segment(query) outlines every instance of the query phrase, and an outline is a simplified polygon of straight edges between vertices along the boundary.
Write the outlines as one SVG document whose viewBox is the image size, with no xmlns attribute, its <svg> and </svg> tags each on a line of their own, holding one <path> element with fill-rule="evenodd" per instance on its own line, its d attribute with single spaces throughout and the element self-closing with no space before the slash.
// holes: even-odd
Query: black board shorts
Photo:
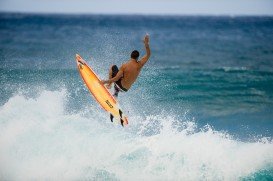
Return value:
<svg viewBox="0 0 273 181">
<path fill-rule="evenodd" d="M 122 78 L 119 79 L 119 80 L 115 82 L 115 86 L 116 84 L 120 90 L 127 92 L 128 90 L 122 86 L 121 81 Z M 119 70 L 117 66 L 118 65 L 113 65 L 112 68 L 112 78 L 116 76 Z"/>
</svg>

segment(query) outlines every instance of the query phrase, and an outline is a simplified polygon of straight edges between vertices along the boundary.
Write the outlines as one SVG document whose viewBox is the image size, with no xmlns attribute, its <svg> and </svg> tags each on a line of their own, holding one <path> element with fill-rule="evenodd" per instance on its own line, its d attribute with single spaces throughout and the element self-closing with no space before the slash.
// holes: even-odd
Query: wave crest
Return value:
<svg viewBox="0 0 273 181">
<path fill-rule="evenodd" d="M 60 91 L 42 91 L 39 97 L 35 99 L 28 99 L 21 95 L 16 95 L 10 98 L 8 102 L 0 108 L 0 174 L 2 179 L 27 179 L 63 179 L 102 179 L 109 180 L 148 179 L 152 180 L 165 179 L 173 180 L 178 178 L 182 180 L 237 180 L 254 174 L 262 169 L 272 168 L 273 162 L 273 142 L 265 138 L 252 143 L 239 141 L 227 133 L 214 130 L 208 125 L 199 129 L 194 120 L 188 120 L 185 113 L 185 120 L 180 120 L 174 116 L 166 114 L 150 115 L 145 117 L 131 116 L 131 125 L 127 128 L 123 128 L 110 122 L 107 114 L 101 110 L 98 106 L 90 107 L 76 114 L 66 112 L 64 106 L 67 95 L 65 90 Z"/>
</svg>

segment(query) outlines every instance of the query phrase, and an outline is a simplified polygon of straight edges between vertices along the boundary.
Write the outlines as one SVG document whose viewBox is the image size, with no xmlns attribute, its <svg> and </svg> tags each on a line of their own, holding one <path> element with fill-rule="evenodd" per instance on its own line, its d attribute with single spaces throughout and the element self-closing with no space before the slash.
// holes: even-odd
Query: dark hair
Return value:
<svg viewBox="0 0 273 181">
<path fill-rule="evenodd" d="M 135 51 L 132 51 L 131 55 L 131 59 L 132 58 L 137 60 L 139 56 L 139 52 L 137 50 L 133 50 Z"/>
</svg>

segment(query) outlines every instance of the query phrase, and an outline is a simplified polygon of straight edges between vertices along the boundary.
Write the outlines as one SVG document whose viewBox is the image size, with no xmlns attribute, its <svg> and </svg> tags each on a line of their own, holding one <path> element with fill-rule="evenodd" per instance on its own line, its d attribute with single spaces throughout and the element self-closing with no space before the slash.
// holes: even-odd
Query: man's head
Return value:
<svg viewBox="0 0 273 181">
<path fill-rule="evenodd" d="M 133 59 L 138 60 L 139 54 L 140 53 L 136 50 L 134 50 L 133 52 L 132 50 L 131 57 Z"/>
</svg>

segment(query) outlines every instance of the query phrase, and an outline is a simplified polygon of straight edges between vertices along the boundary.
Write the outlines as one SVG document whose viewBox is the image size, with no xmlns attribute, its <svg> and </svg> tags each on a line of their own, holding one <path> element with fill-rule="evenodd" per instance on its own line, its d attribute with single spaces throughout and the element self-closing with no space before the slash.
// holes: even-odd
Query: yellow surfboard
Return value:
<svg viewBox="0 0 273 181">
<path fill-rule="evenodd" d="M 103 84 L 101 84 L 100 80 L 96 74 L 94 72 L 88 65 L 85 60 L 82 59 L 80 55 L 76 54 L 76 60 L 78 69 L 83 80 L 90 92 L 94 97 L 97 102 L 111 115 L 119 120 L 122 126 L 126 125 L 128 124 L 128 120 L 126 116 L 123 113 L 118 104 L 116 100 L 105 87 Z M 113 121 L 113 119 L 110 120 Z"/>
</svg>

